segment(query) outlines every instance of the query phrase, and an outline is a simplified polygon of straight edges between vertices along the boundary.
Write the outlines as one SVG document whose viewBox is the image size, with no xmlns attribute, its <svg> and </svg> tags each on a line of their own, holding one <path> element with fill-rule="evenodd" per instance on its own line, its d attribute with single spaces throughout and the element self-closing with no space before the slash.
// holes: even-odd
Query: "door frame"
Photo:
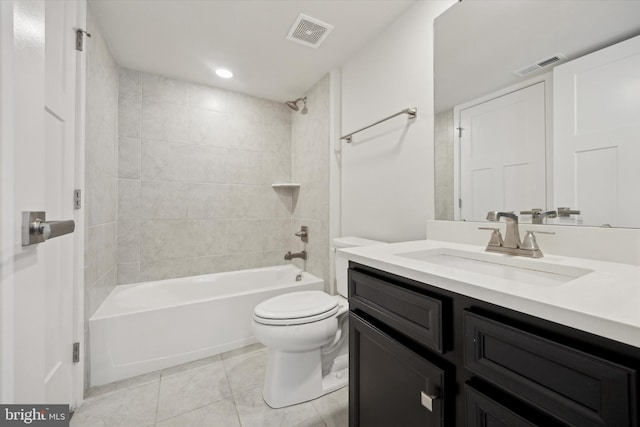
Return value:
<svg viewBox="0 0 640 427">
<path fill-rule="evenodd" d="M 0 287 L 0 403 L 14 403 L 14 385 L 14 292 L 13 269 L 14 247 L 14 202 L 13 179 L 13 61 L 13 1 L 0 1 L 0 95 L 0 152 Z"/>
<path fill-rule="evenodd" d="M 14 76 L 14 6 L 17 0 L 2 0 L 0 4 L 0 94 L 0 183 L 0 271 L 0 403 L 7 404 L 16 402 L 15 389 L 15 361 L 21 357 L 15 354 L 16 349 L 15 300 L 14 261 L 21 248 L 20 234 L 21 218 L 15 207 L 14 156 L 14 117 L 13 110 L 14 94 L 13 90 Z M 80 343 L 81 351 L 85 348 L 84 328 L 84 208 L 73 211 L 76 224 L 74 235 L 73 326 L 73 340 Z M 85 102 L 85 84 L 86 56 L 85 52 L 76 52 L 76 114 L 75 137 L 75 188 L 84 190 Z M 78 408 L 82 402 L 84 390 L 84 362 L 82 356 L 80 362 L 73 364 L 71 377 L 72 399 L 70 403 L 72 408 Z M 86 0 L 75 0 L 78 16 L 78 26 L 84 29 L 86 25 Z M 45 0 L 41 0 L 43 7 Z M 35 404 L 44 402 L 30 402 Z"/>
<path fill-rule="evenodd" d="M 461 160 L 461 151 L 460 147 L 461 139 L 457 131 L 460 126 L 461 118 L 461 111 L 509 94 L 539 83 L 544 81 L 545 85 L 545 168 L 546 183 L 545 186 L 546 193 L 545 200 L 546 206 L 552 206 L 553 198 L 553 153 L 553 85 L 552 73 L 550 71 L 499 90 L 462 104 L 458 105 L 453 108 L 453 130 L 454 134 L 453 153 L 453 208 L 454 220 L 461 220 L 461 209 L 459 203 L 461 192 L 461 170 L 460 166 Z"/>
</svg>

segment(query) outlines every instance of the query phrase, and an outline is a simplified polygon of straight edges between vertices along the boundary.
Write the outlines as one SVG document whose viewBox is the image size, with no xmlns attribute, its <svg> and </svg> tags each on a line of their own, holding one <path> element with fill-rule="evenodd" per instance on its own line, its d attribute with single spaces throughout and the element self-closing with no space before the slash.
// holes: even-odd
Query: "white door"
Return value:
<svg viewBox="0 0 640 427">
<path fill-rule="evenodd" d="M 82 237 L 81 210 L 75 210 L 73 203 L 74 188 L 77 184 L 76 164 L 78 160 L 76 118 L 79 95 L 77 77 L 78 62 L 81 54 L 75 50 L 75 30 L 83 24 L 85 5 L 82 1 L 45 0 L 29 1 L 3 1 L 2 22 L 12 24 L 14 29 L 2 27 L 2 38 L 13 40 L 12 52 L 2 51 L 2 60 L 13 63 L 10 72 L 2 80 L 2 124 L 10 124 L 10 131 L 2 134 L 3 171 L 1 176 L 3 192 L 2 221 L 3 231 L 12 228 L 11 235 L 3 235 L 3 267 L 13 274 L 3 274 L 2 306 L 11 308 L 2 312 L 0 319 L 5 328 L 1 337 L 3 369 L 13 367 L 10 378 L 1 378 L 4 402 L 29 403 L 75 403 L 74 388 L 80 368 L 72 364 L 72 345 L 78 332 L 75 321 L 82 290 L 82 267 L 78 268 L 78 249 L 76 244 Z M 22 211 L 45 211 L 47 220 L 76 220 L 76 233 L 58 237 L 30 246 L 21 246 Z M 9 158 L 13 161 L 11 170 L 3 168 Z M 7 21 L 7 13 L 12 13 L 13 20 Z"/>
<path fill-rule="evenodd" d="M 461 109 L 459 122 L 462 129 L 460 133 L 460 207 L 461 219 L 471 221 L 484 221 L 489 210 L 507 211 L 527 211 L 533 208 L 546 208 L 545 145 L 545 82 L 540 82 L 531 86 Z"/>
<path fill-rule="evenodd" d="M 554 206 L 565 206 L 580 210 L 583 223 L 590 225 L 608 225 L 620 227 L 640 227 L 640 166 L 640 36 L 577 59 L 554 68 Z"/>
</svg>

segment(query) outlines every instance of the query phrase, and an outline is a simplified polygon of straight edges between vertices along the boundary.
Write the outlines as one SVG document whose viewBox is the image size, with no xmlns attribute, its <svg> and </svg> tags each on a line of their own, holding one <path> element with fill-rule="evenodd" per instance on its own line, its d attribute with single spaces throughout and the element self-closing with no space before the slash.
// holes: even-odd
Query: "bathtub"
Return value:
<svg viewBox="0 0 640 427">
<path fill-rule="evenodd" d="M 90 341 L 90 386 L 100 385 L 199 359 L 242 347 L 257 342 L 252 332 L 252 318 L 255 305 L 268 298 L 284 293 L 307 290 L 323 290 L 325 284 L 322 280 L 291 265 L 286 265 L 197 276 L 116 286 L 89 321 Z M 297 274 L 302 274 L 302 280 L 296 281 Z"/>
</svg>

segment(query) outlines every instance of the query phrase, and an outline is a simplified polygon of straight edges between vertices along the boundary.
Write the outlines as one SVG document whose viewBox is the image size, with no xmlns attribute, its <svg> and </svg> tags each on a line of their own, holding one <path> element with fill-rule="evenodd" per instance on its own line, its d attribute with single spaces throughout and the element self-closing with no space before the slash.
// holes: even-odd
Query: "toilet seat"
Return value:
<svg viewBox="0 0 640 427">
<path fill-rule="evenodd" d="M 269 299 L 257 305 L 254 310 L 254 320 L 258 323 L 269 325 L 297 325 L 315 322 L 331 317 L 337 313 L 339 309 L 339 305 L 336 299 L 321 291 L 304 291 L 280 295 Z"/>
</svg>

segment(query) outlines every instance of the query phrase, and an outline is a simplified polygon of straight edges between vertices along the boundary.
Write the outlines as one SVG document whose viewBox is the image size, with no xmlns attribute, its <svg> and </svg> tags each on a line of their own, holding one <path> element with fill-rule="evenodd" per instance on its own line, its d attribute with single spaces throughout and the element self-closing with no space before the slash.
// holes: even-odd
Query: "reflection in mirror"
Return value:
<svg viewBox="0 0 640 427">
<path fill-rule="evenodd" d="M 543 218 L 546 223 L 640 227 L 640 202 L 633 201 L 624 181 L 640 181 L 623 175 L 620 157 L 636 156 L 637 149 L 620 149 L 609 141 L 623 137 L 640 141 L 640 47 L 635 54 L 631 45 L 616 61 L 608 55 L 592 53 L 640 35 L 640 1 L 612 0 L 603 1 L 581 0 L 465 0 L 455 4 L 435 20 L 434 72 L 435 102 L 436 219 L 479 219 L 489 205 L 493 209 L 525 211 L 539 209 L 543 212 L 568 207 L 574 212 L 582 208 L 581 213 Z M 598 145 L 590 141 L 574 142 L 575 134 L 592 134 L 597 124 L 600 128 Z M 520 90 L 531 91 L 540 82 L 542 86 L 525 101 Z M 569 93 L 563 87 L 576 86 L 572 82 L 581 82 L 580 93 Z M 583 104 L 573 105 L 566 99 L 571 96 L 582 99 Z M 530 214 L 522 214 L 523 222 L 541 220 Z M 536 122 L 543 130 L 532 131 L 530 122 Z M 531 147 L 535 138 L 542 151 Z M 520 110 L 509 109 L 505 105 L 519 105 Z M 577 123 L 592 123 L 580 129 Z M 594 59 L 606 62 L 601 65 L 595 64 Z M 610 71 L 596 73 L 595 69 Z"/>
</svg>

